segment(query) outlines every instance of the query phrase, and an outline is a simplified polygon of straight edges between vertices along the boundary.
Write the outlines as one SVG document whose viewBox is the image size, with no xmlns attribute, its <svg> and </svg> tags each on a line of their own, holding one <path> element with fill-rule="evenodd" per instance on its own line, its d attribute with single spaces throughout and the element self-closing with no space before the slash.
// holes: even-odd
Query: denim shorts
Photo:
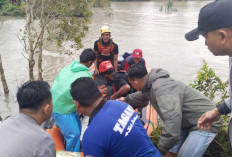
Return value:
<svg viewBox="0 0 232 157">
<path fill-rule="evenodd" d="M 178 157 L 202 157 L 209 145 L 213 140 L 217 134 L 218 133 L 211 133 L 198 130 L 196 131 L 192 131 L 188 133 L 186 133 L 183 131 L 181 131 L 180 138 L 180 139 L 175 146 L 171 149 L 169 151 L 173 153 L 178 153 Z"/>
</svg>

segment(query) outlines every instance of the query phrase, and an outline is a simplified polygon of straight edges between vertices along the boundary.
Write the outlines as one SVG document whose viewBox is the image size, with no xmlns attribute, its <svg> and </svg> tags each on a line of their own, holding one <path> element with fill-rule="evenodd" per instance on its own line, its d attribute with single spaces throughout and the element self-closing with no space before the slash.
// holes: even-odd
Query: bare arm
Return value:
<svg viewBox="0 0 232 157">
<path fill-rule="evenodd" d="M 205 130 L 208 128 L 208 129 L 210 128 L 212 123 L 219 119 L 221 115 L 220 114 L 217 108 L 214 109 L 205 113 L 199 118 L 197 126 L 202 129 Z"/>
<path fill-rule="evenodd" d="M 127 84 L 126 84 L 123 86 L 115 93 L 110 97 L 110 100 L 114 100 L 122 96 L 123 96 L 123 95 L 128 93 L 130 89 L 130 86 Z"/>
<path fill-rule="evenodd" d="M 95 72 L 94 70 L 94 75 L 99 74 L 98 68 L 97 65 L 97 59 L 98 61 L 97 57 L 94 62 Z M 96 56 L 98 56 L 97 50 L 96 52 L 95 50 Z"/>
<path fill-rule="evenodd" d="M 116 72 L 118 69 L 118 54 L 114 54 L 114 66 Z"/>
<path fill-rule="evenodd" d="M 147 106 L 149 102 L 149 100 L 145 94 L 146 93 L 143 93 L 139 91 L 138 92 L 131 94 L 130 94 L 123 100 L 132 106 L 134 108 L 142 108 Z"/>
</svg>

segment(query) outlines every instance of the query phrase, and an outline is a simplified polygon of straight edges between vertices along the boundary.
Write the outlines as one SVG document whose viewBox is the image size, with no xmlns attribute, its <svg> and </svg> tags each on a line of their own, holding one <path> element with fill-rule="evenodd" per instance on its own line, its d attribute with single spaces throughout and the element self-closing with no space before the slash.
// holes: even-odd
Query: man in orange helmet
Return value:
<svg viewBox="0 0 232 157">
<path fill-rule="evenodd" d="M 101 82 L 98 80 L 104 80 L 105 84 L 106 88 L 107 86 L 107 90 L 111 87 L 112 90 L 113 88 L 113 92 L 109 93 L 108 91 L 107 99 L 115 100 L 116 99 L 122 96 L 126 96 L 126 95 L 131 93 L 135 91 L 134 90 L 131 86 L 128 80 L 128 78 L 125 72 L 114 72 L 113 67 L 113 66 L 110 61 L 103 61 L 99 66 L 99 75 L 96 75 L 95 80 L 95 82 L 97 82 L 99 88 L 100 87 L 102 86 L 99 86 L 98 82 Z M 106 90 L 102 90 L 100 89 L 104 97 L 104 94 Z"/>
</svg>

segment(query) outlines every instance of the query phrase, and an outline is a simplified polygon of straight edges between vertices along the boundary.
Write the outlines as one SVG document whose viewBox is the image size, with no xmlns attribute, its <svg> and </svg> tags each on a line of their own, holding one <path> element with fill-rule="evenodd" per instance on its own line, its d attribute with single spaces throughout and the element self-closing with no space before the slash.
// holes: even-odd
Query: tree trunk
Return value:
<svg viewBox="0 0 232 157">
<path fill-rule="evenodd" d="M 9 93 L 9 91 L 6 80 L 5 79 L 4 70 L 2 65 L 1 54 L 0 57 L 0 72 L 2 84 L 3 85 L 4 91 L 5 94 Z"/>
<path fill-rule="evenodd" d="M 44 24 L 44 21 L 43 23 L 44 17 L 44 0 L 41 0 L 41 12 L 40 23 L 41 33 L 39 39 L 39 49 L 38 64 L 38 80 L 43 80 L 42 73 L 43 72 L 42 67 L 42 57 L 43 43 L 44 27 L 43 28 Z"/>
<path fill-rule="evenodd" d="M 42 71 L 43 73 L 42 64 L 42 43 L 40 43 L 39 48 L 39 52 L 38 56 L 39 54 L 38 59 L 38 80 L 43 80 Z"/>
<path fill-rule="evenodd" d="M 34 81 L 34 77 L 33 70 L 35 63 L 33 56 L 34 58 L 34 51 L 31 51 L 30 49 L 29 62 L 28 60 L 29 64 L 29 75 L 30 81 Z"/>
<path fill-rule="evenodd" d="M 34 57 L 34 53 L 33 42 L 34 44 L 33 38 L 31 32 L 31 20 L 32 22 L 31 15 L 31 3 L 30 5 L 31 0 L 26 0 L 26 28 L 28 37 L 29 45 L 29 62 L 28 60 L 29 66 L 29 75 L 30 81 L 33 81 L 34 79 L 33 69 L 35 64 Z"/>
</svg>

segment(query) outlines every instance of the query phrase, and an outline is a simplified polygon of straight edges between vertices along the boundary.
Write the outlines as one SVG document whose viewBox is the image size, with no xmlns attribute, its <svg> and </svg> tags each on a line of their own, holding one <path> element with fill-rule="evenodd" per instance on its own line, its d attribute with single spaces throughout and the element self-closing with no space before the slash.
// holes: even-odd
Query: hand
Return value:
<svg viewBox="0 0 232 157">
<path fill-rule="evenodd" d="M 125 97 L 121 97 L 116 100 L 119 100 L 125 102 Z"/>
<path fill-rule="evenodd" d="M 76 110 L 78 114 L 79 115 L 84 114 L 78 109 L 80 108 L 76 108 Z"/>
<path fill-rule="evenodd" d="M 170 152 L 169 152 L 163 157 L 178 157 L 178 154 Z"/>
<path fill-rule="evenodd" d="M 99 70 L 96 68 L 95 67 L 94 74 L 95 75 L 99 74 Z"/>
<path fill-rule="evenodd" d="M 110 100 L 116 100 L 117 98 L 116 94 L 113 94 L 110 98 Z"/>
<path fill-rule="evenodd" d="M 214 109 L 205 113 L 199 118 L 198 122 L 197 127 L 203 129 L 203 130 L 210 129 L 212 123 L 219 119 L 221 115 L 220 114 L 217 108 Z"/>
</svg>

